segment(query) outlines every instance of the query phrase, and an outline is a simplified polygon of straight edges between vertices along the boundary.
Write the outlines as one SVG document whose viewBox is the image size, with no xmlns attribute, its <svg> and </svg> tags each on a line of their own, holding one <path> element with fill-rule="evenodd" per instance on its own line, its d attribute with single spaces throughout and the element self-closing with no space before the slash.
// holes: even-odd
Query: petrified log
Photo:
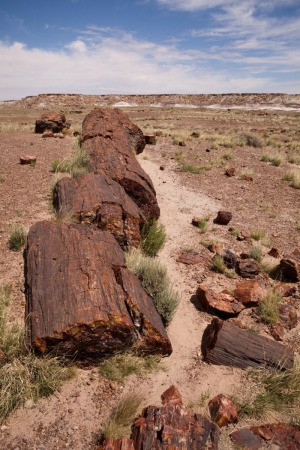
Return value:
<svg viewBox="0 0 300 450">
<path fill-rule="evenodd" d="M 238 261 L 237 265 L 238 271 L 241 277 L 253 279 L 254 278 L 260 273 L 260 267 L 257 261 L 256 261 L 252 259 L 245 259 Z"/>
<path fill-rule="evenodd" d="M 226 211 L 223 210 L 219 211 L 218 210 L 217 216 L 214 220 L 214 224 L 215 223 L 223 225 L 227 225 L 232 219 L 232 214 L 230 211 Z"/>
<path fill-rule="evenodd" d="M 218 448 L 219 432 L 219 428 L 206 417 L 195 413 L 190 409 L 182 405 L 181 396 L 177 401 L 171 386 L 172 394 L 170 397 L 170 401 L 168 401 L 169 394 L 163 394 L 164 403 L 161 407 L 149 406 L 144 409 L 141 415 L 133 422 L 131 438 L 134 441 L 134 450 L 142 450 L 189 449 L 194 450 L 209 449 L 213 450 Z"/>
<path fill-rule="evenodd" d="M 197 289 L 196 293 L 197 299 L 202 308 L 203 308 L 209 312 L 213 312 L 227 317 L 236 315 L 242 311 L 245 308 L 243 304 L 237 301 L 234 297 L 229 294 L 225 292 L 217 293 L 211 289 L 207 287 L 202 284 L 200 284 Z"/>
<path fill-rule="evenodd" d="M 160 213 L 156 198 L 156 193 L 150 178 L 141 167 L 133 153 L 133 151 L 140 153 L 145 145 L 144 137 L 140 129 L 130 121 L 127 115 L 118 109 L 96 109 L 87 115 L 83 122 L 82 139 L 82 146 L 90 156 L 90 163 L 93 172 L 100 174 L 104 174 L 113 179 L 122 185 L 127 193 L 136 203 L 145 215 L 147 219 L 158 218 Z"/>
<path fill-rule="evenodd" d="M 239 368 L 268 366 L 277 367 L 281 369 L 289 369 L 293 367 L 294 359 L 294 353 L 292 349 L 278 342 L 259 335 L 256 335 L 250 332 L 235 326 L 233 324 L 214 318 L 205 330 L 202 338 L 201 347 L 202 353 L 205 361 L 213 364 L 240 367 Z"/>
<path fill-rule="evenodd" d="M 230 436 L 235 445 L 239 446 L 239 448 L 256 449 L 261 449 L 264 444 L 272 443 L 274 447 L 279 449 L 277 450 L 299 450 L 300 446 L 300 431 L 296 427 L 283 423 L 277 423 L 273 424 L 268 424 L 250 427 L 249 429 L 243 428 L 230 434 Z"/>
<path fill-rule="evenodd" d="M 42 354 L 53 349 L 57 353 L 83 360 L 87 360 L 133 346 L 143 353 L 157 353 L 168 356 L 172 350 L 165 329 L 151 299 L 146 294 L 137 278 L 126 269 L 123 251 L 111 233 L 100 230 L 93 226 L 71 225 L 43 222 L 37 223 L 30 229 L 24 254 L 25 262 L 25 282 L 27 333 L 28 344 Z"/>
<path fill-rule="evenodd" d="M 300 280 L 300 249 L 296 248 L 291 254 L 284 255 L 280 262 L 279 269 L 284 278 L 289 281 L 294 282 L 299 282 Z"/>
<path fill-rule="evenodd" d="M 35 127 L 35 133 L 43 134 L 45 130 L 53 131 L 51 132 L 55 133 L 58 133 L 70 127 L 70 122 L 67 122 L 64 114 L 59 112 L 53 112 L 49 114 L 47 113 L 42 115 L 40 119 L 36 120 Z"/>
<path fill-rule="evenodd" d="M 145 218 L 135 203 L 126 193 L 122 186 L 113 180 L 105 176 L 89 173 L 75 179 L 73 178 L 65 178 L 59 181 L 55 186 L 53 192 L 53 205 L 60 217 L 69 216 L 81 223 L 95 223 L 100 229 L 110 231 L 122 247 L 131 246 L 138 246 L 140 241 L 140 229 L 145 222 Z"/>
</svg>

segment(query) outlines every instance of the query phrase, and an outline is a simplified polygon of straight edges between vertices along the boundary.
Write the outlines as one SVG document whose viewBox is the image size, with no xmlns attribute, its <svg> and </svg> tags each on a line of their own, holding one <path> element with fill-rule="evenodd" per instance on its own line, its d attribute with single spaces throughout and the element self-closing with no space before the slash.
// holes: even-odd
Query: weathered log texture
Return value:
<svg viewBox="0 0 300 450">
<path fill-rule="evenodd" d="M 240 367 L 241 368 L 267 366 L 277 367 L 281 369 L 289 369 L 293 367 L 294 359 L 294 353 L 292 349 L 278 342 L 259 335 L 256 335 L 250 332 L 235 326 L 231 323 L 225 322 L 215 318 L 207 327 L 204 332 L 201 345 L 202 353 L 205 361 L 213 364 Z"/>
<path fill-rule="evenodd" d="M 284 278 L 289 281 L 295 282 L 299 282 L 300 280 L 300 249 L 296 248 L 292 253 L 284 255 L 280 262 L 279 269 Z"/>
<path fill-rule="evenodd" d="M 144 137 L 140 129 L 130 121 L 127 115 L 118 109 L 96 109 L 87 115 L 83 122 L 82 137 L 82 146 L 90 156 L 90 160 L 92 171 L 99 174 L 104 174 L 121 184 L 127 193 L 136 203 L 145 215 L 147 219 L 158 218 L 160 213 L 156 198 L 156 194 L 151 179 L 141 167 L 132 151 L 139 153 L 145 145 Z"/>
<path fill-rule="evenodd" d="M 111 233 L 102 231 L 93 226 L 71 225 L 51 223 L 44 221 L 36 224 L 30 229 L 24 254 L 25 262 L 25 282 L 27 333 L 28 344 L 36 350 L 42 353 L 53 350 L 57 353 L 83 360 L 87 360 L 126 348 L 134 346 L 144 353 L 153 352 L 165 355 L 170 354 L 172 350 L 164 327 L 151 299 L 145 293 L 138 279 L 126 269 L 123 251 Z"/>
<path fill-rule="evenodd" d="M 149 406 L 144 409 L 140 417 L 135 420 L 132 429 L 131 439 L 134 441 L 134 450 L 164 450 L 187 449 L 191 450 L 218 449 L 219 432 L 219 428 L 204 416 L 195 413 L 190 409 L 182 405 L 181 398 L 177 401 L 174 395 L 170 395 L 170 402 L 167 395 L 164 399 L 164 403 L 161 407 Z"/>
<path fill-rule="evenodd" d="M 122 186 L 113 180 L 105 176 L 89 173 L 75 179 L 73 178 L 65 178 L 59 181 L 55 186 L 53 192 L 53 206 L 60 217 L 70 216 L 80 223 L 95 223 L 100 229 L 110 231 L 122 247 L 131 246 L 138 246 L 140 241 L 140 232 L 141 226 L 145 223 L 145 219 L 142 213 L 134 202 L 126 193 Z"/>
</svg>

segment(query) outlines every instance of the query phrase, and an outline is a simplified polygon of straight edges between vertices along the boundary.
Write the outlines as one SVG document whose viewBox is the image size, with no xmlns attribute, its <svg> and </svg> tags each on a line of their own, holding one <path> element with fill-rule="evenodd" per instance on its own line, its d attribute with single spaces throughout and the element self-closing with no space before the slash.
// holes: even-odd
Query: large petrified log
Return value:
<svg viewBox="0 0 300 450">
<path fill-rule="evenodd" d="M 195 413 L 190 409 L 182 405 L 180 394 L 176 401 L 176 397 L 173 385 L 167 392 L 162 395 L 163 403 L 162 407 L 149 406 L 144 409 L 140 417 L 135 420 L 132 429 L 131 439 L 133 440 L 135 450 L 191 449 L 189 450 L 214 449 L 218 449 L 219 431 L 217 426 L 204 416 Z M 170 390 L 171 395 L 167 394 Z"/>
<path fill-rule="evenodd" d="M 294 359 L 294 353 L 292 349 L 280 343 L 237 327 L 230 323 L 214 318 L 205 330 L 202 338 L 201 347 L 204 360 L 212 364 L 232 366 L 243 368 L 250 367 L 258 367 L 266 365 L 283 369 L 289 369 L 293 367 Z"/>
<path fill-rule="evenodd" d="M 152 301 L 146 294 L 137 278 L 126 269 L 124 254 L 112 234 L 92 226 L 58 224 L 44 221 L 35 224 L 30 230 L 24 255 L 25 261 L 25 282 L 27 333 L 28 344 L 36 350 L 43 353 L 52 350 L 59 354 L 86 360 L 129 347 L 134 347 L 141 352 L 167 355 L 171 353 L 171 345 L 159 316 Z"/>
<path fill-rule="evenodd" d="M 138 246 L 140 241 L 140 228 L 145 222 L 145 218 L 135 203 L 126 193 L 123 187 L 118 183 L 106 176 L 89 173 L 75 179 L 73 178 L 65 178 L 59 181 L 55 186 L 53 192 L 53 205 L 58 214 L 63 217 L 70 216 L 80 223 L 94 223 L 101 229 L 110 231 L 115 237 L 121 246 Z"/>
<path fill-rule="evenodd" d="M 87 115 L 83 122 L 82 133 L 82 146 L 90 156 L 90 163 L 93 172 L 100 174 L 105 174 L 122 185 L 127 193 L 136 203 L 145 215 L 147 219 L 158 218 L 160 213 L 156 198 L 156 194 L 151 179 L 141 167 L 134 155 L 133 151 L 139 153 L 144 148 L 145 144 L 144 138 L 140 129 L 130 121 L 127 115 L 118 109 L 96 109 Z"/>
</svg>

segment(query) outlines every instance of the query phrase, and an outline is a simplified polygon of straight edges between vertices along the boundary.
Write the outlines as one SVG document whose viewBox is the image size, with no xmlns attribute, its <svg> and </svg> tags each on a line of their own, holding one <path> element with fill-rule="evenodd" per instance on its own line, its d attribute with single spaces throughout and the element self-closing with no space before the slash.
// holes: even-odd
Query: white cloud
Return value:
<svg viewBox="0 0 300 450">
<path fill-rule="evenodd" d="M 160 4 L 174 10 L 190 11 L 190 12 L 202 9 L 206 9 L 213 8 L 219 6 L 223 6 L 227 4 L 232 4 L 235 0 L 157 0 L 159 4 Z"/>
<path fill-rule="evenodd" d="M 195 49 L 180 50 L 174 42 L 163 45 L 139 39 L 130 34 L 112 30 L 90 27 L 62 49 L 52 51 L 39 48 L 29 48 L 19 42 L 11 44 L 0 42 L 0 99 L 12 99 L 45 92 L 102 94 L 113 93 L 134 93 L 138 94 L 157 93 L 209 93 L 281 90 L 281 83 L 276 90 L 276 84 L 268 75 L 249 70 L 249 65 L 258 63 L 249 59 L 242 70 L 230 64 L 228 69 L 214 69 L 213 65 L 216 59 L 218 63 L 229 60 L 239 61 L 240 57 L 239 51 L 202 51 Z M 277 61 L 270 61 L 270 64 L 284 63 L 281 59 Z M 293 84 L 288 91 L 293 92 Z"/>
</svg>

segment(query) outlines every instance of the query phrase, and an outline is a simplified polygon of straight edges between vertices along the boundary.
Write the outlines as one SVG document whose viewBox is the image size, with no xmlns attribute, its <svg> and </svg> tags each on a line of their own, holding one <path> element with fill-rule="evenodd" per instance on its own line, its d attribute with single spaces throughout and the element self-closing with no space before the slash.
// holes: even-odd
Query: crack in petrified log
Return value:
<svg viewBox="0 0 300 450">
<path fill-rule="evenodd" d="M 136 203 L 148 219 L 158 218 L 160 213 L 153 184 L 150 178 L 142 168 L 131 151 L 136 150 L 139 154 L 140 144 L 141 130 L 131 122 L 126 114 L 117 109 L 96 109 L 87 115 L 83 122 L 82 133 L 82 145 L 84 149 L 90 156 L 90 164 L 93 172 L 99 174 L 104 174 L 121 184 L 127 193 Z M 109 139 L 105 138 L 108 134 L 111 138 Z"/>
<path fill-rule="evenodd" d="M 70 216 L 81 223 L 94 223 L 101 229 L 109 231 L 113 234 L 122 247 L 133 246 L 138 246 L 140 241 L 140 230 L 145 221 L 145 217 L 135 203 L 126 193 L 122 186 L 118 183 L 106 176 L 89 173 L 75 179 L 65 178 L 59 181 L 55 186 L 53 192 L 53 205 L 59 216 L 64 217 Z"/>
<path fill-rule="evenodd" d="M 59 354 L 86 360 L 107 354 L 133 346 L 141 352 L 166 355 L 171 353 L 172 349 L 165 330 L 151 298 L 147 296 L 138 279 L 126 269 L 124 254 L 111 233 L 102 231 L 93 226 L 57 224 L 44 221 L 35 224 L 30 230 L 24 255 L 25 261 L 25 285 L 27 328 L 27 340 L 29 345 L 39 352 L 45 353 L 52 350 Z M 130 307 L 143 317 L 143 327 L 137 329 L 128 311 L 129 297 L 132 303 Z M 116 278 L 116 270 L 121 273 L 122 284 Z"/>
</svg>

